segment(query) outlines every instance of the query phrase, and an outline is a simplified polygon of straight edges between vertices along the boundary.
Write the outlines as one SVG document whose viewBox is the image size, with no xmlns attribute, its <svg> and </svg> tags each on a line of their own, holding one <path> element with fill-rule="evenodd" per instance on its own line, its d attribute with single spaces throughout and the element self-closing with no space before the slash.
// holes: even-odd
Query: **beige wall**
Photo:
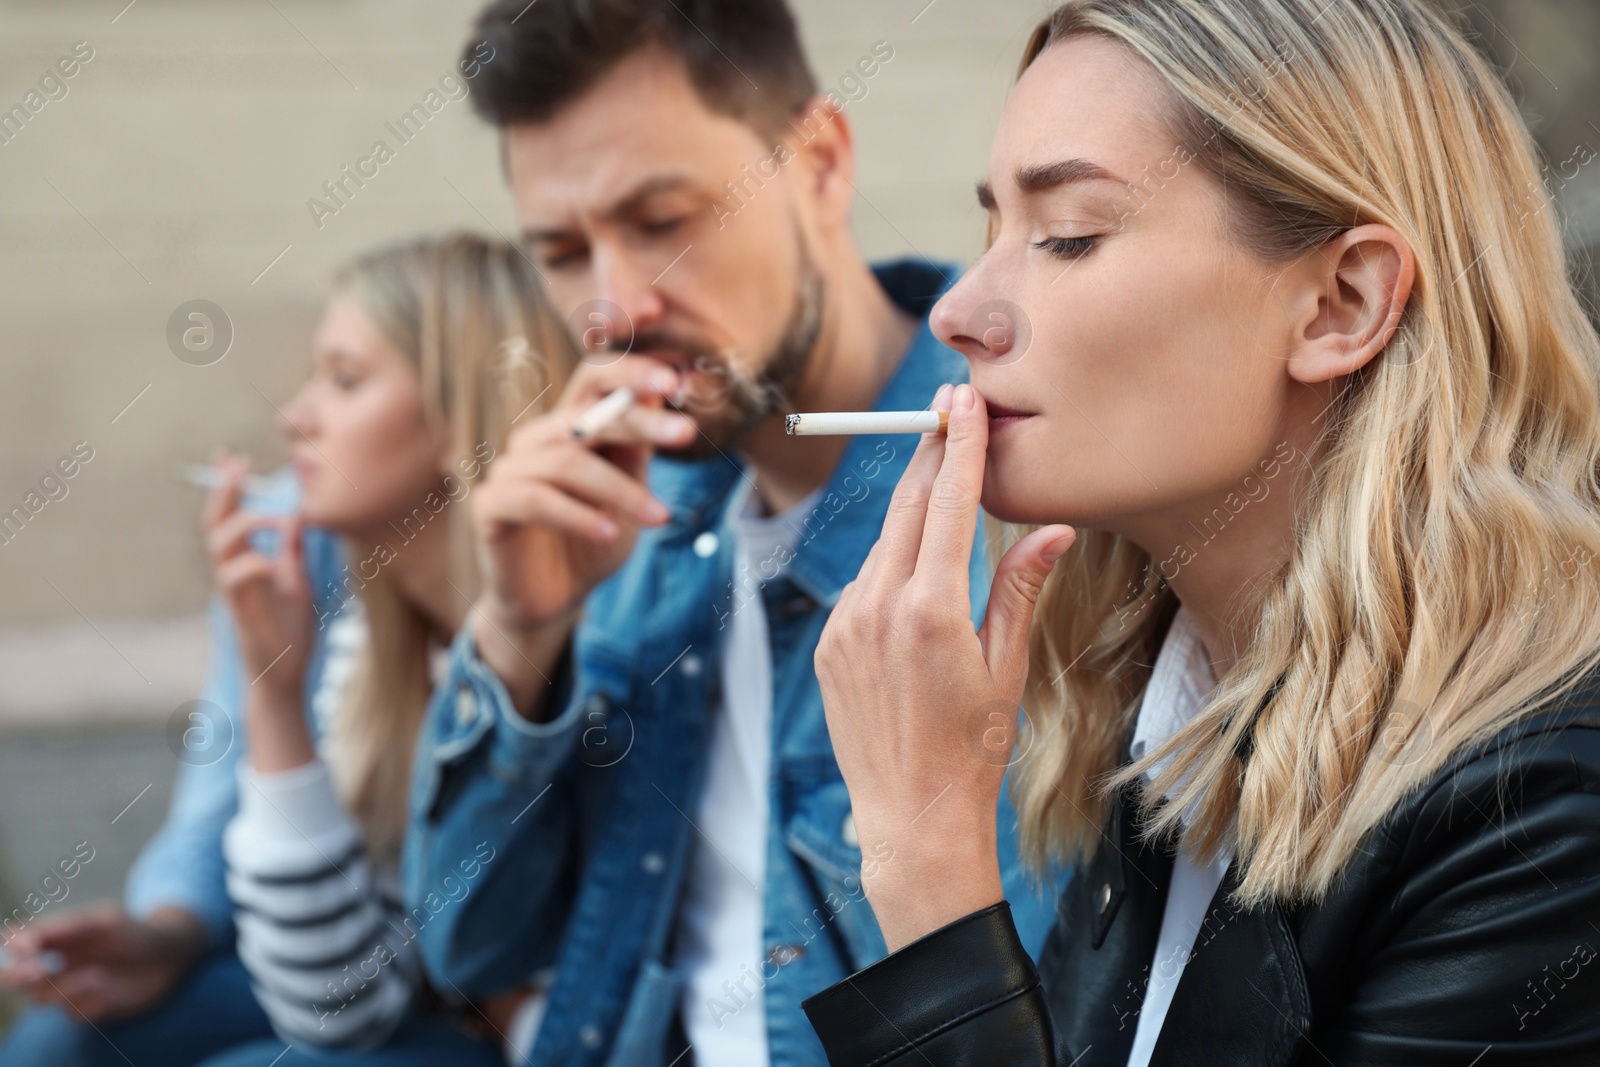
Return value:
<svg viewBox="0 0 1600 1067">
<path fill-rule="evenodd" d="M 224 441 L 271 461 L 280 455 L 272 409 L 304 371 L 306 338 L 331 268 L 365 245 L 409 231 L 456 226 L 514 232 L 511 205 L 498 169 L 495 139 L 462 101 L 451 102 L 319 231 L 305 203 L 452 68 L 477 3 L 460 0 L 278 0 L 274 3 L 116 0 L 62 4 L 39 1 L 0 6 L 0 108 L 10 108 L 80 39 L 95 55 L 0 153 L 0 511 L 8 509 L 77 441 L 87 441 L 95 457 L 0 555 L 0 718 L 52 718 L 78 709 L 171 708 L 191 687 L 200 667 L 190 618 L 204 605 L 205 581 L 195 527 L 198 494 L 174 480 L 174 468 Z M 970 260 L 982 240 L 972 190 L 1025 33 L 1049 5 L 1032 0 L 803 0 L 798 8 L 818 79 L 830 86 L 881 39 L 895 54 L 849 110 L 861 145 L 858 233 L 869 256 L 921 252 Z M 1595 66 L 1600 17 L 1590 0 L 1519 0 L 1476 5 L 1488 41 L 1512 68 L 1558 161 L 1583 138 L 1600 147 Z M 167 350 L 165 323 L 177 305 L 201 297 L 224 307 L 237 333 L 230 354 L 212 367 L 187 366 Z M 1584 241 L 1600 240 L 1600 167 L 1588 167 L 1570 193 Z"/>
<path fill-rule="evenodd" d="M 202 608 L 206 589 L 194 517 L 199 495 L 172 477 L 179 462 L 204 458 L 216 441 L 249 449 L 266 462 L 280 456 L 273 409 L 304 371 L 307 336 L 331 268 L 364 246 L 405 232 L 455 226 L 514 233 L 512 208 L 498 168 L 495 138 L 462 101 L 448 102 L 411 143 L 401 146 L 384 129 L 450 71 L 479 3 L 400 0 L 197 3 L 176 0 L 0 6 L 0 109 L 17 102 L 78 40 L 94 55 L 0 152 L 0 325 L 0 510 L 9 509 L 76 441 L 88 441 L 94 457 L 0 555 L 0 661 L 25 674 L 25 685 L 0 694 L 0 718 L 50 718 L 84 704 L 113 711 L 118 703 L 172 707 L 199 669 L 188 626 L 144 634 L 139 620 L 188 616 Z M 1022 37 L 1042 8 L 1031 0 L 850 2 L 817 0 L 799 9 L 820 81 L 832 85 L 881 39 L 895 54 L 848 110 L 861 139 L 859 234 L 869 256 L 909 251 L 969 259 L 982 237 L 971 193 Z M 167 350 L 167 318 L 178 305 L 198 297 L 220 304 L 236 329 L 230 354 L 211 367 L 188 366 Z M 319 230 L 305 202 L 382 136 L 397 154 Z"/>
</svg>

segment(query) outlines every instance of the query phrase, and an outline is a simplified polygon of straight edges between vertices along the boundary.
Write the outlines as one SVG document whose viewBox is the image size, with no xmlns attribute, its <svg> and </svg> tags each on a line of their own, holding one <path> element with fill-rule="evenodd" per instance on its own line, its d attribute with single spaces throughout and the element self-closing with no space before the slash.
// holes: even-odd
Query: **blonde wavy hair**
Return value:
<svg viewBox="0 0 1600 1067">
<path fill-rule="evenodd" d="M 388 244 L 361 256 L 336 275 L 334 291 L 351 296 L 418 373 L 427 420 L 448 428 L 453 474 L 472 487 L 505 445 L 513 420 L 551 407 L 578 361 L 576 349 L 548 302 L 532 264 L 516 246 L 463 232 Z M 329 767 L 344 803 L 364 829 L 368 853 L 380 862 L 396 860 L 404 834 L 412 752 L 432 688 L 430 673 L 431 624 L 416 606 L 404 597 L 389 571 L 381 568 L 358 589 L 368 631 L 330 733 Z M 454 585 L 468 598 L 476 595 L 479 585 L 464 496 L 431 519 L 449 524 Z"/>
<path fill-rule="evenodd" d="M 1010 784 L 1024 850 L 1036 865 L 1093 854 L 1113 795 L 1162 758 L 1173 760 L 1141 798 L 1149 834 L 1172 838 L 1192 804 L 1188 844 L 1208 861 L 1231 843 L 1242 867 L 1237 903 L 1313 900 L 1327 892 L 1373 828 L 1455 756 L 1565 693 L 1600 657 L 1600 474 L 1600 341 L 1569 281 L 1557 219 L 1530 137 L 1503 82 L 1451 23 L 1422 0 L 1072 0 L 1034 30 L 1021 69 L 1062 38 L 1093 33 L 1120 43 L 1151 65 L 1169 97 L 1170 131 L 1222 189 L 1231 229 L 1245 248 L 1270 262 L 1301 255 L 1359 223 L 1392 225 L 1416 251 L 1416 283 L 1398 330 L 1384 352 L 1346 379 L 1319 432 L 1288 561 L 1239 594 L 1253 638 L 1194 719 L 1165 745 L 1119 768 L 1155 655 L 1179 603 L 1144 550 L 1116 534 L 1085 529 L 1045 583 L 1032 631 L 1024 734 Z M 1037 526 L 993 525 L 991 545 L 1000 552 Z"/>
</svg>

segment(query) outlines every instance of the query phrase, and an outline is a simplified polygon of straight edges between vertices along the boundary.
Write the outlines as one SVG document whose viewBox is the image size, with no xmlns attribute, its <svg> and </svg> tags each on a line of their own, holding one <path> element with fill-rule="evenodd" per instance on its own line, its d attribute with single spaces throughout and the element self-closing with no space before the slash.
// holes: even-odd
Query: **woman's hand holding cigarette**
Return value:
<svg viewBox="0 0 1600 1067">
<path fill-rule="evenodd" d="M 699 432 L 690 417 L 664 409 L 664 399 L 676 392 L 681 378 L 671 366 L 648 357 L 624 356 L 607 365 L 581 364 L 553 409 L 518 425 L 470 499 L 484 581 L 475 633 L 480 654 L 505 683 L 517 706 L 536 719 L 542 717 L 542 674 L 548 676 L 560 656 L 586 594 L 620 567 L 632 550 L 641 527 L 663 525 L 670 516 L 665 506 L 650 494 L 646 480 L 647 465 L 657 445 L 683 447 Z M 571 431 L 582 415 L 605 396 L 622 387 L 633 389 L 638 402 L 595 434 L 579 441 Z"/>
<path fill-rule="evenodd" d="M 249 684 L 244 712 L 250 763 L 259 772 L 277 772 L 301 766 L 313 760 L 316 752 L 305 721 L 302 691 L 313 645 L 314 611 L 303 551 L 303 521 L 299 515 L 284 517 L 267 516 L 243 510 L 240 504 L 251 466 L 247 459 L 220 453 L 215 468 L 222 474 L 219 486 L 208 493 L 201 521 L 217 590 L 232 615 Z M 251 544 L 251 535 L 259 529 L 277 529 L 280 547 L 275 555 L 266 555 Z"/>
<path fill-rule="evenodd" d="M 996 812 L 1007 760 L 989 758 L 972 740 L 982 734 L 994 709 L 1005 709 L 1014 720 L 1028 672 L 1028 632 L 1042 583 L 1054 563 L 1076 537 L 1070 526 L 1050 526 L 1030 534 L 1008 550 L 997 569 L 983 624 L 975 633 L 971 621 L 968 572 L 980 508 L 989 424 L 983 400 L 970 385 L 942 386 L 931 407 L 950 412 L 947 435 L 925 434 L 895 490 L 880 537 L 855 580 L 847 585 L 820 639 L 815 662 L 835 754 L 846 781 L 863 850 L 892 850 L 865 887 L 891 950 L 962 916 L 1002 900 L 996 841 Z"/>
<path fill-rule="evenodd" d="M 251 466 L 247 458 L 218 451 L 213 467 L 221 474 L 221 484 L 208 492 L 200 522 L 217 590 L 230 611 L 238 637 L 242 660 L 253 690 L 279 697 L 298 712 L 312 641 L 314 617 L 302 549 L 303 523 L 299 516 L 271 516 L 244 510 L 241 505 Z M 280 548 L 273 556 L 256 550 L 250 537 L 259 530 L 277 530 Z"/>
</svg>

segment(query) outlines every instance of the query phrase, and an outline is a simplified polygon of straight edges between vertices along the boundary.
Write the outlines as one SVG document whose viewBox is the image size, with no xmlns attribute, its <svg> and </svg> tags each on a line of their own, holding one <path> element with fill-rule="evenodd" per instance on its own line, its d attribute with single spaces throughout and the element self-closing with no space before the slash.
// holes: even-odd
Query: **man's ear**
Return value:
<svg viewBox="0 0 1600 1067">
<path fill-rule="evenodd" d="M 854 138 L 850 124 L 836 98 L 817 93 L 807 103 L 803 112 L 790 124 L 789 144 L 795 153 L 801 192 L 812 200 L 818 223 L 824 226 L 847 226 L 855 191 Z"/>
<path fill-rule="evenodd" d="M 1379 223 L 1352 228 L 1309 255 L 1305 263 L 1304 313 L 1297 326 L 1289 359 L 1289 373 L 1298 381 L 1309 384 L 1327 381 L 1356 371 L 1383 350 L 1396 332 L 1412 291 L 1415 275 L 1415 255 L 1410 245 L 1396 229 Z"/>
</svg>

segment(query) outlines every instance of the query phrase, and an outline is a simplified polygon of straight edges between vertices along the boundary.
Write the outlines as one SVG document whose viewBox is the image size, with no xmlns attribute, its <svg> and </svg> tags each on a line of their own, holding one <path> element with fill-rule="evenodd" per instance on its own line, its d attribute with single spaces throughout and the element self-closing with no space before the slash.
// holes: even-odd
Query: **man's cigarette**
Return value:
<svg viewBox="0 0 1600 1067">
<path fill-rule="evenodd" d="M 614 390 L 581 414 L 572 426 L 573 437 L 581 440 L 594 436 L 622 416 L 636 401 L 636 393 L 629 387 L 624 386 Z"/>
<path fill-rule="evenodd" d="M 186 482 L 201 488 L 215 490 L 224 484 L 224 475 L 218 468 L 200 464 L 191 464 L 181 468 L 180 477 Z M 244 485 L 246 492 L 257 495 L 270 494 L 276 486 L 274 480 L 268 477 L 252 475 L 246 478 Z"/>
<path fill-rule="evenodd" d="M 913 411 L 865 412 L 834 412 L 791 414 L 786 417 L 786 430 L 789 435 L 857 435 L 911 433 L 929 433 L 946 434 L 948 426 L 949 411 L 918 410 Z"/>
</svg>

